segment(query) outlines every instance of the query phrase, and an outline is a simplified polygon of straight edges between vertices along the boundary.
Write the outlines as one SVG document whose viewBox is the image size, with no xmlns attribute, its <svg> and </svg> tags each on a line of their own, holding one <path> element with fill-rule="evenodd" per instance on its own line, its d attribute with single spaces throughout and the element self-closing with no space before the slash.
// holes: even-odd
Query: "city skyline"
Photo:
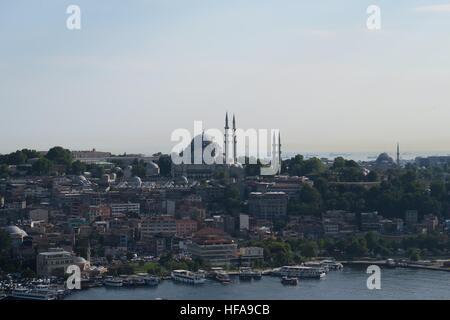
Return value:
<svg viewBox="0 0 450 320">
<path fill-rule="evenodd" d="M 82 12 L 82 30 L 68 31 L 65 26 L 67 2 L 51 1 L 41 4 L 18 1 L 2 3 L 0 31 L 4 49 L 0 53 L 0 103 L 3 115 L 0 119 L 1 154 L 24 148 L 43 150 L 59 145 L 75 150 L 96 149 L 120 153 L 138 153 L 171 152 L 170 133 L 179 127 L 191 130 L 194 120 L 203 120 L 207 128 L 222 128 L 221 116 L 227 110 L 236 110 L 242 128 L 279 128 L 283 133 L 283 146 L 287 153 L 356 152 L 388 152 L 395 155 L 395 143 L 400 142 L 402 152 L 421 152 L 433 154 L 448 154 L 450 147 L 446 145 L 450 132 L 445 120 L 450 116 L 446 103 L 450 97 L 447 90 L 450 46 L 444 39 L 448 39 L 450 4 L 424 1 L 377 1 L 381 9 L 382 29 L 374 32 L 366 28 L 368 3 L 349 1 L 339 4 L 328 1 L 315 4 L 286 0 L 281 5 L 268 1 L 214 3 L 153 0 L 138 1 L 126 6 L 118 1 L 76 1 Z"/>
</svg>

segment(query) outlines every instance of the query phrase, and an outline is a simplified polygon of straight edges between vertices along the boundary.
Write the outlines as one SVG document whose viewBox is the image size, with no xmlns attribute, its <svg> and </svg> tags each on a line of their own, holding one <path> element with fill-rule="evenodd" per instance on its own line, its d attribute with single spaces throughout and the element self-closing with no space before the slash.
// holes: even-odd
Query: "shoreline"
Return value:
<svg viewBox="0 0 450 320">
<path fill-rule="evenodd" d="M 400 268 L 419 269 L 435 271 L 439 271 L 450 272 L 450 267 L 442 267 L 429 265 L 425 265 L 418 263 L 413 263 L 407 262 L 399 264 L 392 265 L 388 264 L 386 260 L 355 260 L 353 261 L 340 261 L 343 265 L 356 266 L 362 266 L 377 265 L 385 267 L 394 269 L 395 268 Z"/>
</svg>

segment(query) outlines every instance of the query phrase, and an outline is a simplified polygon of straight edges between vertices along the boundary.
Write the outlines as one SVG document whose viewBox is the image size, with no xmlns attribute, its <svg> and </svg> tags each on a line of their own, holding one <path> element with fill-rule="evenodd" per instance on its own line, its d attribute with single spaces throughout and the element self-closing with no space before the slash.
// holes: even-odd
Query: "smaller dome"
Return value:
<svg viewBox="0 0 450 320">
<path fill-rule="evenodd" d="M 85 259 L 82 257 L 77 256 L 77 257 L 74 258 L 74 263 L 77 264 L 85 264 L 87 263 L 86 259 Z"/>
<path fill-rule="evenodd" d="M 150 168 L 159 169 L 159 166 L 155 163 L 152 161 L 151 161 L 147 163 L 147 166 Z"/>
<path fill-rule="evenodd" d="M 25 237 L 29 235 L 23 230 L 16 226 L 9 226 L 4 228 L 3 229 L 7 232 L 8 232 L 10 236 L 18 236 Z"/>
<path fill-rule="evenodd" d="M 140 187 L 142 185 L 142 181 L 140 177 L 136 176 L 134 176 L 129 180 L 129 184 L 133 187 Z"/>
<path fill-rule="evenodd" d="M 180 176 L 182 177 L 178 177 L 175 182 L 178 184 L 188 184 L 188 179 L 184 176 Z"/>
<path fill-rule="evenodd" d="M 379 163 L 392 163 L 394 162 L 392 158 L 386 153 L 382 153 L 377 157 L 376 162 Z"/>
</svg>

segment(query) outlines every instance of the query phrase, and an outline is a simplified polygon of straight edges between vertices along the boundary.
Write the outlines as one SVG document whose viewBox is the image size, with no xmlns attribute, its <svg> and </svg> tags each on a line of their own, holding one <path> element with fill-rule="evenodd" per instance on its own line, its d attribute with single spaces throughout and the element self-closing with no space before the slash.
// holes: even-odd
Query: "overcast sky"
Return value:
<svg viewBox="0 0 450 320">
<path fill-rule="evenodd" d="M 0 0 L 0 153 L 9 152 L 26 147 L 41 150 L 60 145 L 73 149 L 96 149 L 105 151 L 150 153 L 170 150 L 175 143 L 170 141 L 172 130 L 179 128 L 193 129 L 193 120 L 203 120 L 206 128 L 222 128 L 225 111 L 235 112 L 239 128 L 281 129 L 284 149 L 292 152 L 385 151 L 394 152 L 398 140 L 404 151 L 450 151 L 450 1 L 414 0 L 379 1 L 349 0 L 345 1 L 257 0 L 70 0 Z M 82 11 L 82 30 L 72 32 L 66 28 L 66 8 L 71 4 L 78 4 Z M 381 6 L 381 31 L 369 31 L 366 26 L 367 8 L 371 3 Z"/>
</svg>

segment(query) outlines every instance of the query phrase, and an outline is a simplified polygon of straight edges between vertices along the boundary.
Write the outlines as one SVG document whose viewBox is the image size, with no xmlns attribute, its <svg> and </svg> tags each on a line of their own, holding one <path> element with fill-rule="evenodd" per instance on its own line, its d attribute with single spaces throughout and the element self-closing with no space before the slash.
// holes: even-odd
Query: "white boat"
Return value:
<svg viewBox="0 0 450 320">
<path fill-rule="evenodd" d="M 386 267 L 391 268 L 395 268 L 396 266 L 396 262 L 392 259 L 390 258 L 386 260 Z"/>
<path fill-rule="evenodd" d="M 206 280 L 204 274 L 195 273 L 190 271 L 184 270 L 173 270 L 171 274 L 171 278 L 175 281 L 182 283 L 198 285 L 196 284 L 203 284 Z"/>
<path fill-rule="evenodd" d="M 126 276 L 122 277 L 123 286 L 127 286 L 131 287 L 138 286 L 142 286 L 146 285 L 144 278 L 136 276 Z"/>
<path fill-rule="evenodd" d="M 327 267 L 328 267 L 329 270 L 342 270 L 343 268 L 343 264 L 334 260 L 322 260 L 321 263 L 322 266 Z"/>
<path fill-rule="evenodd" d="M 304 266 L 314 268 L 323 268 L 324 272 L 327 273 L 330 271 L 329 265 L 323 263 L 318 261 L 311 261 L 301 264 Z"/>
<path fill-rule="evenodd" d="M 298 278 L 296 277 L 288 277 L 284 276 L 286 277 L 282 277 L 281 283 L 284 285 L 294 285 L 294 286 L 298 285 Z"/>
<path fill-rule="evenodd" d="M 157 286 L 160 282 L 160 278 L 153 276 L 148 276 L 144 278 L 145 284 L 151 286 Z"/>
<path fill-rule="evenodd" d="M 324 269 L 320 267 L 295 266 L 284 266 L 273 270 L 273 274 L 278 276 L 285 277 L 293 277 L 309 279 L 308 278 L 320 279 L 326 276 L 326 273 Z"/>
<path fill-rule="evenodd" d="M 123 285 L 123 280 L 119 278 L 118 278 L 109 277 L 104 280 L 104 285 L 108 287 L 122 287 Z"/>
<path fill-rule="evenodd" d="M 251 268 L 249 267 L 241 267 L 239 270 L 239 279 L 241 280 L 248 281 L 252 280 L 253 276 L 253 272 Z"/>
<path fill-rule="evenodd" d="M 147 273 L 138 273 L 137 276 L 138 277 L 143 281 L 143 285 L 153 286 L 157 286 L 159 284 L 161 279 L 160 278 L 156 276 L 150 275 Z"/>
<path fill-rule="evenodd" d="M 12 299 L 29 300 L 56 300 L 56 297 L 52 292 L 47 289 L 32 289 L 24 287 L 20 287 L 15 289 L 11 292 L 10 296 Z"/>
</svg>

